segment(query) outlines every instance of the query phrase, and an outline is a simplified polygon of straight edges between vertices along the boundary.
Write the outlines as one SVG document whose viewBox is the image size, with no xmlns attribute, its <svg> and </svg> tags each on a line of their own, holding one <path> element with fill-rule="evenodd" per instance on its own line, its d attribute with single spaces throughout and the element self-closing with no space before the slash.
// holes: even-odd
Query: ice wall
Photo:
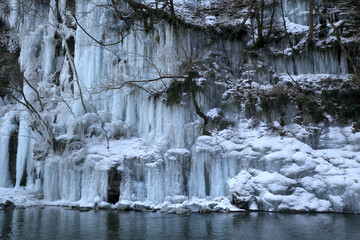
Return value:
<svg viewBox="0 0 360 240">
<path fill-rule="evenodd" d="M 24 75 L 48 100 L 45 105 L 47 114 L 42 113 L 43 118 L 51 122 L 56 145 L 49 155 L 43 157 L 38 151 L 42 150 L 30 123 L 23 117 L 20 121 L 16 167 L 16 183 L 11 183 L 9 169 L 9 136 L 15 127 L 11 115 L 2 117 L 0 156 L 0 186 L 12 186 L 21 187 L 21 181 L 25 176 L 27 188 L 44 196 L 46 201 L 58 201 L 90 203 L 107 200 L 110 169 L 115 168 L 121 177 L 119 189 L 119 200 L 162 202 L 169 196 L 181 195 L 199 198 L 229 196 L 237 191 L 243 176 L 256 179 L 249 182 L 255 186 L 261 172 L 272 173 L 275 179 L 278 173 L 291 178 L 280 187 L 290 187 L 296 182 L 318 177 L 326 185 L 323 195 L 316 195 L 317 190 L 304 182 L 300 191 L 275 191 L 266 181 L 257 196 L 258 210 L 279 210 L 282 202 L 269 198 L 269 205 L 265 201 L 269 194 L 280 193 L 293 197 L 292 193 L 308 191 L 314 201 L 329 210 L 340 211 L 346 209 L 360 211 L 358 204 L 353 204 L 358 198 L 357 185 L 346 183 L 342 186 L 329 184 L 329 176 L 313 174 L 314 168 L 307 173 L 299 169 L 308 163 L 298 163 L 296 157 L 286 157 L 286 152 L 270 159 L 269 155 L 280 150 L 263 145 L 256 145 L 257 141 L 272 141 L 265 126 L 249 130 L 252 124 L 246 121 L 241 106 L 226 109 L 234 123 L 231 129 L 212 133 L 216 136 L 201 136 L 203 121 L 196 113 L 189 92 L 182 97 L 180 103 L 170 104 L 165 101 L 165 94 L 172 80 L 146 81 L 169 75 L 185 75 L 186 59 L 193 58 L 194 64 L 207 61 L 210 52 L 219 53 L 223 57 L 220 68 L 226 66 L 234 79 L 240 78 L 244 62 L 252 64 L 253 60 L 242 52 L 250 39 L 234 40 L 220 37 L 213 38 L 205 31 L 181 27 L 176 28 L 163 21 L 152 24 L 149 18 L 135 22 L 136 30 L 132 29 L 122 32 L 124 25 L 110 10 L 98 6 L 108 1 L 76 1 L 76 16 L 80 25 L 94 38 L 108 46 L 101 46 L 93 40 L 78 26 L 75 31 L 70 26 L 74 19 L 69 20 L 65 11 L 66 1 L 50 1 L 47 5 L 35 0 L 36 14 L 26 14 L 23 22 L 19 24 L 17 15 L 19 8 L 17 1 L 12 0 L 11 25 L 19 29 L 21 50 L 19 62 Z M 334 74 L 339 75 L 347 73 L 347 65 L 345 57 L 340 51 L 327 48 L 297 54 L 294 61 L 290 56 L 276 55 L 264 55 L 263 62 L 277 74 L 301 74 Z M 216 84 L 210 79 L 195 95 L 202 112 L 206 113 L 211 109 L 223 107 L 222 94 L 226 87 L 224 82 Z M 285 17 L 289 20 L 289 31 L 307 29 L 307 1 L 283 1 Z M 28 84 L 24 84 L 24 94 L 35 103 L 35 107 L 40 110 L 40 106 L 36 104 L 36 94 Z M 289 46 L 284 43 L 274 43 L 273 48 L 288 50 Z M 331 171 L 338 167 L 335 162 L 327 166 Z M 110 138 L 109 149 L 104 148 L 106 137 Z M 260 81 L 266 85 L 271 81 L 268 76 Z M 291 209 L 289 202 L 284 200 L 282 207 Z M 335 144 L 335 148 L 341 149 L 348 140 L 344 139 L 341 146 Z M 353 167 L 343 166 L 340 171 L 351 169 L 356 172 Z M 322 147 L 329 148 L 328 142 L 321 141 Z M 356 151 L 355 139 L 350 151 Z M 349 193 L 345 189 L 349 184 L 353 188 Z M 283 143 L 281 139 L 274 137 L 274 142 Z M 277 12 L 278 21 L 282 21 L 281 13 Z M 235 179 L 233 184 L 228 184 L 228 179 Z M 124 37 L 118 44 L 111 45 Z M 74 38 L 74 46 L 69 45 Z M 314 151 L 313 155 L 322 154 Z M 309 151 L 304 147 L 301 151 Z M 244 173 L 236 178 L 240 172 Z M 192 4 L 196 1 L 187 1 Z"/>
<path fill-rule="evenodd" d="M 194 121 L 197 117 L 193 110 L 192 101 L 184 101 L 184 104 L 176 105 L 167 105 L 161 96 L 157 98 L 151 95 L 161 93 L 170 85 L 171 79 L 166 79 L 152 83 L 139 83 L 141 88 L 129 88 L 130 85 L 121 86 L 127 81 L 145 81 L 168 75 L 184 75 L 184 71 L 180 67 L 188 57 L 204 54 L 205 50 L 200 45 L 207 40 L 198 33 L 187 29 L 176 29 L 163 22 L 154 25 L 154 29 L 147 33 L 144 25 L 139 21 L 139 31 L 130 31 L 122 43 L 109 47 L 100 47 L 80 29 L 77 30 L 75 54 L 75 63 L 86 101 L 88 102 L 87 110 L 91 112 L 98 111 L 104 111 L 104 118 L 110 121 L 122 120 L 131 128 L 134 135 L 152 139 L 158 137 L 165 137 L 177 147 L 189 146 L 187 141 L 191 143 L 193 136 L 186 136 L 186 124 Z M 112 15 L 100 7 L 96 9 L 82 19 L 80 23 L 95 39 L 102 39 L 107 43 L 117 42 L 122 36 L 111 31 L 112 26 Z M 87 12 L 94 7 L 90 4 L 82 3 L 77 8 L 77 13 Z M 203 107 L 205 112 L 212 107 L 212 103 L 199 96 L 199 104 Z M 75 114 L 82 114 L 84 110 L 79 101 L 74 110 Z M 215 48 L 223 49 L 223 46 L 215 46 Z M 224 50 L 230 52 L 230 48 Z"/>
</svg>

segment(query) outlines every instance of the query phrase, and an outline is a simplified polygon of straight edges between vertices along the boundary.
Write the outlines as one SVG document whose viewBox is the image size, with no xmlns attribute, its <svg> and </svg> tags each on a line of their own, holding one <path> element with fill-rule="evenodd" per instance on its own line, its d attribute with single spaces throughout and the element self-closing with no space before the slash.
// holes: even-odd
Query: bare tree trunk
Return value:
<svg viewBox="0 0 360 240">
<path fill-rule="evenodd" d="M 83 96 L 81 85 L 79 79 L 76 68 L 74 61 L 74 60 L 71 54 L 67 43 L 65 39 L 64 42 L 63 40 L 70 63 L 70 66 L 75 75 L 75 80 L 77 84 L 79 90 L 79 94 L 82 106 L 85 113 L 87 113 L 87 111 Z"/>
<path fill-rule="evenodd" d="M 208 117 L 201 111 L 196 99 L 196 84 L 195 84 L 193 79 L 191 75 L 191 73 L 190 72 L 188 77 L 189 83 L 189 85 L 191 97 L 194 105 L 196 114 L 202 118 L 204 120 L 203 135 L 208 135 L 207 126 L 208 121 Z"/>
<path fill-rule="evenodd" d="M 294 74 L 297 74 L 297 70 L 295 62 L 295 50 L 292 42 L 289 36 L 289 32 L 288 34 L 286 23 L 284 10 L 283 5 L 283 0 L 281 0 L 280 4 L 281 8 L 282 17 L 283 21 L 283 25 L 285 33 L 285 38 L 287 39 L 292 50 L 291 58 L 293 63 L 293 70 Z M 285 55 L 284 56 L 285 58 Z"/>
<path fill-rule="evenodd" d="M 313 15 L 314 7 L 314 0 L 309 0 L 309 28 L 308 43 L 312 43 L 313 39 L 314 23 Z"/>
<path fill-rule="evenodd" d="M 330 17 L 324 13 L 320 12 L 318 8 L 315 8 L 316 13 L 320 16 L 326 19 L 327 19 L 334 31 L 334 33 L 339 44 L 343 52 L 346 56 L 351 65 L 352 66 L 356 81 L 359 82 L 360 82 L 360 76 L 355 62 L 353 58 L 346 49 L 341 39 L 338 29 L 332 21 Z"/>
<path fill-rule="evenodd" d="M 175 12 L 174 7 L 173 0 L 169 0 L 170 4 L 170 7 L 171 17 L 175 17 Z"/>
<path fill-rule="evenodd" d="M 267 37 L 265 38 L 269 39 L 273 30 L 273 23 L 275 15 L 276 5 L 276 0 L 273 0 L 272 7 L 273 5 L 272 13 L 270 21 L 270 27 L 268 31 Z"/>
<path fill-rule="evenodd" d="M 264 0 L 262 0 L 256 3 L 255 12 L 256 21 L 257 23 L 258 37 L 256 45 L 260 47 L 263 45 L 263 32 L 264 14 Z"/>
</svg>

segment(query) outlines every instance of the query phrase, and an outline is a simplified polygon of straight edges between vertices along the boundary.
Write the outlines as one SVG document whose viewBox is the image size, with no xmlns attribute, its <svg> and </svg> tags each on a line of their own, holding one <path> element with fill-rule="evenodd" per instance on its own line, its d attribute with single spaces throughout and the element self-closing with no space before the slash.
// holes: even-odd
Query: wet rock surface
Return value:
<svg viewBox="0 0 360 240">
<path fill-rule="evenodd" d="M 0 203 L 0 210 L 10 210 L 15 208 L 16 207 L 12 201 L 8 200 L 6 200 L 5 203 Z"/>
</svg>

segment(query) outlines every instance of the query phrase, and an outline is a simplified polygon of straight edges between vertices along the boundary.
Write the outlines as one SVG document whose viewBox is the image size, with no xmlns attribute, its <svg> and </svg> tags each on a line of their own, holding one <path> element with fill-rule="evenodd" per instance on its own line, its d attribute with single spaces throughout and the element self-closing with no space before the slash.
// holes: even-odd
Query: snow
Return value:
<svg viewBox="0 0 360 240">
<path fill-rule="evenodd" d="M 272 137 L 271 142 L 275 149 L 268 145 L 271 141 L 266 141 L 262 144 L 256 139 L 247 139 L 248 143 L 254 141 L 258 144 L 256 148 L 259 152 L 261 148 L 268 149 L 263 151 L 264 156 L 257 160 L 266 163 L 266 171 L 261 171 L 251 168 L 246 170 L 242 170 L 238 175 L 228 180 L 228 185 L 231 192 L 243 197 L 252 197 L 250 201 L 255 201 L 258 209 L 262 209 L 277 211 L 289 210 L 304 211 L 343 211 L 343 209 L 350 209 L 347 211 L 354 211 L 353 196 L 358 196 L 360 169 L 359 162 L 354 159 L 356 153 L 342 149 L 342 144 L 338 144 L 336 150 L 328 149 L 323 149 L 315 150 L 297 140 L 288 138 Z M 282 148 L 276 150 L 276 143 L 281 143 Z M 271 147 L 272 152 L 267 153 Z M 255 203 L 249 202 L 254 206 Z"/>
<path fill-rule="evenodd" d="M 214 25 L 216 21 L 216 17 L 214 16 L 206 16 L 205 21 L 206 24 L 209 25 Z"/>
<path fill-rule="evenodd" d="M 41 200 L 34 194 L 30 191 L 29 191 L 24 188 L 6 188 L 0 187 L 0 203 L 4 203 L 7 200 L 13 201 L 16 206 L 25 206 L 23 207 L 30 206 L 34 206 L 39 205 L 41 204 Z"/>
<path fill-rule="evenodd" d="M 214 119 L 218 117 L 220 117 L 220 114 L 219 116 L 221 109 L 217 108 L 213 108 L 215 109 L 210 109 L 206 115 L 211 118 Z"/>
<path fill-rule="evenodd" d="M 309 28 L 310 27 L 299 24 L 291 22 L 289 18 L 285 18 L 286 26 L 288 33 L 293 34 L 295 35 L 300 34 L 307 32 L 308 32 Z"/>
</svg>

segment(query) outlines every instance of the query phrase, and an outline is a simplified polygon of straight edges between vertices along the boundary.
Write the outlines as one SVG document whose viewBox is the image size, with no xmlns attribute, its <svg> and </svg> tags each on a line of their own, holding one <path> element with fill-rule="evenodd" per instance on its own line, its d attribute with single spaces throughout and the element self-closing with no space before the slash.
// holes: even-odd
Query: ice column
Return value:
<svg viewBox="0 0 360 240">
<path fill-rule="evenodd" d="M 61 157 L 51 156 L 45 161 L 44 182 L 44 198 L 47 200 L 58 200 L 59 198 L 59 183 L 58 185 L 59 177 L 59 172 L 58 170 L 60 158 Z"/>
<path fill-rule="evenodd" d="M 28 177 L 27 181 L 27 185 L 31 184 L 32 181 L 30 180 L 32 176 L 31 177 L 33 170 L 33 154 L 32 147 L 33 143 L 32 138 L 32 132 L 31 128 L 27 124 L 26 120 L 22 120 L 20 123 L 19 135 L 18 140 L 17 156 L 16 163 L 16 187 L 19 187 L 22 179 L 25 173 L 26 168 L 27 170 Z"/>
<path fill-rule="evenodd" d="M 9 165 L 9 159 L 10 155 L 9 150 L 9 144 L 11 135 L 14 129 L 14 125 L 12 123 L 13 116 L 12 115 L 8 117 L 6 116 L 2 118 L 3 122 L 1 127 L 0 136 L 0 187 L 12 187 L 12 183 L 10 178 Z"/>
</svg>

